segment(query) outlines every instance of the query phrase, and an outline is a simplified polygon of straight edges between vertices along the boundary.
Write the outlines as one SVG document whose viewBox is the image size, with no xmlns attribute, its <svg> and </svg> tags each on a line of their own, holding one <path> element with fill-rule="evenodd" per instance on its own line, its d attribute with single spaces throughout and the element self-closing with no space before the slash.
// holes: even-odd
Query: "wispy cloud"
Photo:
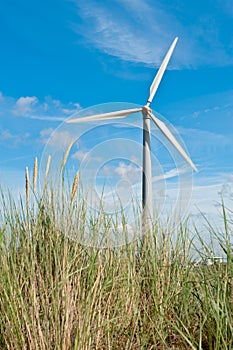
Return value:
<svg viewBox="0 0 233 350">
<path fill-rule="evenodd" d="M 168 171 L 163 174 L 155 176 L 152 178 L 152 182 L 156 182 L 156 181 L 169 179 L 173 178 L 178 177 L 182 174 L 183 174 L 189 171 L 189 170 L 188 166 L 183 168 L 177 169 L 179 168 L 174 168 Z"/>
<path fill-rule="evenodd" d="M 233 5 L 232 0 L 227 0 L 221 1 L 223 0 L 218 0 L 219 7 L 220 5 L 222 9 L 222 10 L 227 16 L 232 17 L 233 17 Z"/>
<path fill-rule="evenodd" d="M 194 184 L 192 191 L 192 198 L 188 210 L 193 220 L 192 221 L 198 228 L 202 228 L 206 235 L 207 231 L 205 228 L 207 225 L 207 219 L 214 226 L 219 230 L 223 229 L 224 223 L 222 216 L 222 201 L 224 202 L 226 210 L 232 207 L 233 193 L 233 188 L 232 173 L 220 173 L 213 176 L 208 176 L 195 179 Z"/>
<path fill-rule="evenodd" d="M 22 132 L 18 133 L 13 133 L 7 129 L 1 129 L 0 127 L 0 144 L 3 145 L 7 144 L 9 148 L 13 148 L 26 143 L 30 136 L 30 133 L 27 132 L 23 133 Z"/>
<path fill-rule="evenodd" d="M 209 147 L 213 150 L 217 148 L 220 150 L 220 148 L 223 149 L 232 145 L 232 139 L 226 135 L 220 133 L 216 133 L 206 130 L 192 128 L 188 128 L 178 127 L 177 129 L 181 135 L 186 137 L 189 141 L 191 145 L 193 145 L 196 149 L 200 148 L 203 150 L 209 151 Z"/>
<path fill-rule="evenodd" d="M 230 41 L 223 43 L 221 40 L 221 24 L 218 20 L 213 11 L 223 12 L 220 3 L 217 7 L 209 6 L 203 7 L 201 15 L 199 10 L 196 6 L 183 0 L 175 8 L 171 6 L 165 6 L 163 2 L 158 0 L 153 1 L 147 0 L 114 0 L 111 5 L 95 0 L 80 0 L 76 2 L 79 15 L 84 23 L 73 25 L 74 30 L 85 38 L 93 45 L 97 48 L 106 53 L 121 59 L 137 63 L 141 63 L 152 66 L 158 66 L 170 43 L 175 36 L 180 36 L 179 50 L 175 52 L 175 61 L 169 66 L 174 68 L 204 65 L 215 65 L 219 66 L 228 64 L 232 64 L 232 47 Z"/>
<path fill-rule="evenodd" d="M 48 128 L 40 131 L 40 135 L 39 142 L 43 144 L 44 145 L 48 143 L 49 141 L 49 146 L 54 148 L 58 150 L 62 149 L 63 150 L 67 149 L 70 144 L 74 139 L 74 135 L 67 131 L 59 131 L 52 128 Z"/>
<path fill-rule="evenodd" d="M 223 92 L 211 94 L 204 95 L 197 98 L 191 98 L 183 101 L 179 101 L 177 104 L 172 106 L 173 111 L 178 107 L 178 110 L 182 111 L 182 114 L 179 118 L 180 121 L 184 122 L 192 118 L 192 124 L 197 123 L 207 123 L 211 126 L 217 123 L 224 125 L 229 125 L 228 123 L 232 121 L 233 113 L 233 90 L 229 90 Z"/>
</svg>

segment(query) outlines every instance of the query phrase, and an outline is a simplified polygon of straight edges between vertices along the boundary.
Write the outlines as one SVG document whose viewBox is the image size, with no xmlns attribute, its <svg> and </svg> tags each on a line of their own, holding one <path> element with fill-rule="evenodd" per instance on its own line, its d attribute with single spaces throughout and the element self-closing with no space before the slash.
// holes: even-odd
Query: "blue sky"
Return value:
<svg viewBox="0 0 233 350">
<path fill-rule="evenodd" d="M 231 0 L 212 0 L 189 2 L 182 0 L 114 0 L 110 1 L 94 0 L 76 0 L 5 1 L 1 5 L 0 22 L 0 44 L 1 48 L 0 63 L 0 139 L 1 146 L 0 165 L 0 180 L 2 185 L 18 191 L 23 187 L 25 166 L 32 168 L 34 156 L 41 158 L 47 141 L 54 130 L 64 131 L 61 123 L 72 114 L 94 105 L 112 102 L 124 102 L 142 105 L 146 102 L 150 85 L 159 66 L 172 40 L 178 35 L 179 40 L 162 82 L 152 104 L 153 110 L 157 111 L 174 126 L 183 140 L 194 162 L 199 167 L 199 173 L 194 175 L 193 184 L 193 195 L 190 209 L 194 216 L 200 212 L 215 215 L 221 196 L 230 203 L 233 197 L 233 84 L 233 5 Z M 163 174 L 168 174 L 174 167 L 165 156 L 159 159 Z M 118 165 L 124 167 L 117 173 L 125 180 L 126 173 L 132 172 L 129 162 L 119 161 Z M 62 133 L 58 142 L 65 146 L 66 135 Z M 127 136 L 133 140 L 139 137 L 136 130 Z M 87 150 L 79 149 L 78 161 Z M 104 141 L 108 139 L 108 132 L 106 128 Z M 136 116 L 136 123 L 140 123 L 140 117 Z M 77 134 L 84 130 L 76 128 Z"/>
</svg>

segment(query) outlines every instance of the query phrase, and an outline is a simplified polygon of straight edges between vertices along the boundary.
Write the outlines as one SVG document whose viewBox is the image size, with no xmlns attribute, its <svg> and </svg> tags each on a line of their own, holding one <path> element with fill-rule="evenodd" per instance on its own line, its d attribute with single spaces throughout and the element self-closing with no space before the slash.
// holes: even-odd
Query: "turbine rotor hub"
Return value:
<svg viewBox="0 0 233 350">
<path fill-rule="evenodd" d="M 148 112 L 152 113 L 152 111 L 150 107 L 146 105 L 142 107 L 142 113 L 144 118 L 151 118 L 148 116 Z"/>
</svg>

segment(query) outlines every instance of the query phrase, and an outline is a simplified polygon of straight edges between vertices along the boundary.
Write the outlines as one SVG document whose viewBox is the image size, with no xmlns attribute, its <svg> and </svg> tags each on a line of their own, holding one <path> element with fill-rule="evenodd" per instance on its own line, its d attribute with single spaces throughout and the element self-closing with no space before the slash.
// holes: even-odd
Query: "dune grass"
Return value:
<svg viewBox="0 0 233 350">
<path fill-rule="evenodd" d="M 34 193 L 33 206 L 30 202 L 28 187 L 26 201 L 16 204 L 10 196 L 2 195 L 0 237 L 0 348 L 5 349 L 135 349 L 220 349 L 233 349 L 233 291 L 232 287 L 233 265 L 233 258 L 230 241 L 231 231 L 227 216 L 224 216 L 226 232 L 225 237 L 221 236 L 219 242 L 227 257 L 227 263 L 195 266 L 191 255 L 192 243 L 189 237 L 188 225 L 181 226 L 174 237 L 173 232 L 156 223 L 151 234 L 145 235 L 143 240 L 137 240 L 117 248 L 101 248 L 83 245 L 81 240 L 71 239 L 74 235 L 73 231 L 69 234 L 69 213 L 77 217 L 79 236 L 85 228 L 87 208 L 79 193 L 74 193 L 77 187 L 77 175 L 73 187 L 62 196 L 62 202 L 57 198 L 54 190 L 46 186 L 39 199 Z M 93 219 L 87 223 L 94 231 L 99 229 Z M 61 227 L 62 222 L 66 228 L 65 235 Z M 32 188 L 36 188 L 35 174 Z M 27 186 L 29 181 L 27 170 L 26 180 Z M 205 245 L 200 236 L 200 245 Z M 101 219 L 107 222 L 107 217 Z"/>
</svg>

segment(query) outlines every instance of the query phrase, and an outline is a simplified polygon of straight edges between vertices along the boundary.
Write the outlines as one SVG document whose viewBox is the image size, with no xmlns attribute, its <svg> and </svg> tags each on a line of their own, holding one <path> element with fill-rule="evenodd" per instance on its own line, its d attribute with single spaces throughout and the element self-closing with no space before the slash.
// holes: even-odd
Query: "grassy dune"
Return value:
<svg viewBox="0 0 233 350">
<path fill-rule="evenodd" d="M 27 194 L 26 203 L 15 204 L 11 197 L 2 196 L 0 238 L 0 349 L 145 349 L 233 349 L 233 291 L 232 287 L 233 265 L 233 257 L 230 242 L 230 223 L 225 215 L 225 236 L 218 239 L 227 257 L 227 263 L 215 263 L 209 266 L 200 265 L 197 269 L 191 257 L 192 243 L 189 238 L 188 227 L 180 227 L 174 240 L 173 232 L 156 224 L 151 235 L 145 235 L 144 240 L 138 240 L 115 249 L 100 249 L 83 245 L 82 241 L 69 238 L 70 221 L 69 216 L 77 216 L 77 229 L 80 236 L 85 229 L 86 211 L 85 204 L 76 192 L 75 184 L 58 199 L 53 190 L 45 186 L 44 191 L 38 199 L 35 195 L 32 205 L 29 198 L 36 186 L 35 178 L 29 191 L 29 179 L 27 174 Z M 87 223 L 93 231 L 98 231 L 97 221 L 91 220 Z M 101 217 L 106 227 L 107 218 Z M 206 244 L 200 238 L 200 245 Z M 66 228 L 66 235 L 61 228 Z M 108 235 L 107 227 L 104 234 Z"/>
</svg>

